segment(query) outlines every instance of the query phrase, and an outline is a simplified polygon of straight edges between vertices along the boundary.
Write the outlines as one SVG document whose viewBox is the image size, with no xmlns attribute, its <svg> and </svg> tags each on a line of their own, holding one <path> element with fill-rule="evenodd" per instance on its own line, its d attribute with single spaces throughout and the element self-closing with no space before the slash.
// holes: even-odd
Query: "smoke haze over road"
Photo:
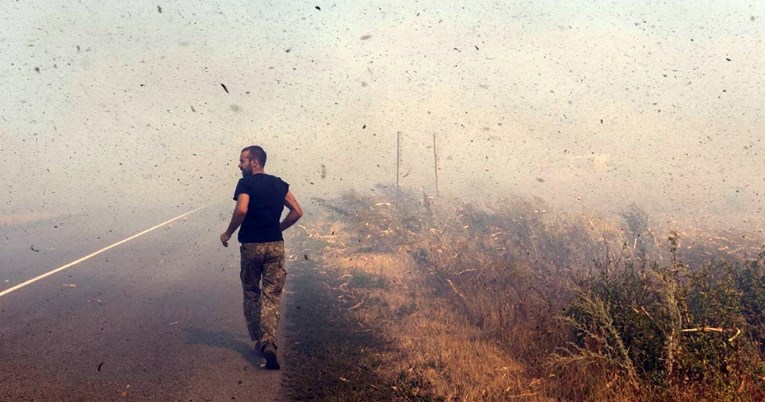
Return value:
<svg viewBox="0 0 765 402">
<path fill-rule="evenodd" d="M 6 2 L 0 23 L 0 160 L 5 196 L 0 208 L 3 217 L 71 213 L 94 206 L 139 209 L 168 205 L 186 209 L 230 198 L 237 177 L 237 151 L 255 142 L 271 154 L 266 170 L 285 178 L 299 197 L 329 197 L 349 188 L 368 192 L 379 183 L 395 184 L 396 132 L 401 132 L 401 185 L 434 194 L 432 134 L 438 133 L 440 193 L 467 199 L 500 198 L 507 193 L 535 194 L 555 205 L 579 209 L 617 211 L 633 201 L 650 212 L 731 225 L 730 218 L 761 219 L 765 196 L 762 107 L 765 99 L 761 61 L 765 56 L 765 3 L 728 1 L 621 4 L 599 1 L 533 1 L 445 4 L 431 0 L 418 2 L 335 3 L 170 1 L 166 2 Z"/>
<path fill-rule="evenodd" d="M 699 265 L 713 256 L 760 257 L 765 203 L 763 108 L 765 104 L 765 1 L 612 2 L 603 0 L 450 2 L 423 0 L 413 2 L 181 1 L 3 1 L 0 16 L 0 290 L 18 288 L 2 296 L 0 336 L 0 382 L 15 399 L 96 399 L 130 395 L 141 400 L 282 398 L 280 373 L 261 372 L 241 316 L 238 249 L 221 247 L 218 237 L 231 215 L 239 152 L 250 144 L 262 145 L 269 154 L 265 172 L 283 177 L 307 213 L 287 242 L 288 290 L 285 319 L 297 324 L 285 352 L 285 373 L 304 377 L 288 386 L 355 397 L 341 390 L 371 387 L 405 396 L 391 384 L 414 387 L 413 399 L 427 381 L 404 381 L 400 373 L 416 373 L 412 358 L 422 357 L 424 372 L 440 372 L 446 389 L 473 392 L 432 359 L 434 353 L 473 372 L 478 357 L 470 342 L 515 347 L 518 355 L 556 350 L 574 340 L 558 321 L 582 294 L 579 278 L 620 280 L 615 268 L 643 267 L 654 274 L 626 276 L 638 287 L 612 287 L 638 300 L 613 299 L 635 321 L 665 334 L 643 345 L 670 345 L 678 331 L 750 320 L 762 328 L 761 308 L 736 306 L 743 295 L 762 294 L 756 278 L 734 289 L 723 275 L 702 285 L 721 289 L 722 307 L 729 319 L 710 309 L 683 327 L 673 313 L 666 328 L 656 323 L 649 298 L 661 313 L 667 305 L 678 307 L 697 289 L 700 301 L 713 294 L 702 287 L 679 287 L 660 269 Z M 549 376 L 496 370 L 490 359 L 479 362 L 501 395 L 522 395 Z M 670 362 L 645 378 L 685 387 L 689 377 L 671 377 L 673 360 L 660 353 L 655 362 Z M 726 358 L 718 360 L 726 376 L 708 377 L 711 383 L 744 389 L 744 382 L 729 367 L 744 366 Z M 762 346 L 748 333 L 735 342 L 752 341 L 756 348 L 728 348 L 735 335 L 718 349 L 741 356 Z M 430 349 L 405 338 L 407 324 L 413 336 L 442 339 Z M 200 211 L 136 237 L 148 228 L 203 206 Z M 71 267 L 23 287 L 18 285 L 63 266 Z M 384 350 L 355 336 L 362 332 L 381 340 Z M 434 161 L 436 152 L 440 200 L 425 202 L 436 193 Z M 398 180 L 406 191 L 394 202 L 391 190 Z M 751 396 L 762 390 L 760 379 L 750 383 Z M 376 356 L 373 365 L 360 364 L 364 353 Z M 499 363 L 516 359 L 503 348 Z M 353 347 L 329 349 L 337 339 Z M 593 385 L 577 375 L 575 387 Z M 454 349 L 443 348 L 442 329 Z M 461 321 L 467 331 L 445 328 Z M 472 389 L 485 395 L 487 381 Z M 409 345 L 392 355 L 390 345 Z M 590 281 L 590 289 L 612 289 Z M 711 398 L 703 386 L 692 391 Z"/>
</svg>

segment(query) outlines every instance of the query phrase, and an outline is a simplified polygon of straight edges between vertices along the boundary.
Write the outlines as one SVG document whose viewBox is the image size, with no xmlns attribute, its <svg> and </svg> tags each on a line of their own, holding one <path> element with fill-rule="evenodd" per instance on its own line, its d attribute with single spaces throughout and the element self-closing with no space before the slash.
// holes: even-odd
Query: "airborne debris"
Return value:
<svg viewBox="0 0 765 402">
<path fill-rule="evenodd" d="M 33 244 L 32 246 L 31 244 L 30 249 L 35 252 L 39 252 L 40 250 L 35 248 Z"/>
<path fill-rule="evenodd" d="M 320 12 L 321 10 L 321 8 L 319 6 L 315 6 L 315 9 L 319 10 Z"/>
<path fill-rule="evenodd" d="M 99 371 L 100 372 L 102 367 L 104 363 L 105 362 L 100 362 L 102 363 L 99 363 L 97 367 L 97 371 Z"/>
<path fill-rule="evenodd" d="M 229 93 L 229 91 L 226 86 L 226 85 L 222 83 L 220 84 L 226 93 Z"/>
<path fill-rule="evenodd" d="M 162 13 L 162 7 L 158 5 L 157 4 L 157 9 L 159 13 Z"/>
</svg>

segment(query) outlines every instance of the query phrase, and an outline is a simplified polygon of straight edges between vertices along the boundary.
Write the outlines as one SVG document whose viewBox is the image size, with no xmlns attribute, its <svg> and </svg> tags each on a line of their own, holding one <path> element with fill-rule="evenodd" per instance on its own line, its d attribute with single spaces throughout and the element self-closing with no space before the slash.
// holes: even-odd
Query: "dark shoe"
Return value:
<svg viewBox="0 0 765 402">
<path fill-rule="evenodd" d="M 266 369 L 272 370 L 276 370 L 281 369 L 277 359 L 276 348 L 274 344 L 268 343 L 263 346 L 261 350 L 261 355 L 265 358 L 266 362 Z"/>
</svg>

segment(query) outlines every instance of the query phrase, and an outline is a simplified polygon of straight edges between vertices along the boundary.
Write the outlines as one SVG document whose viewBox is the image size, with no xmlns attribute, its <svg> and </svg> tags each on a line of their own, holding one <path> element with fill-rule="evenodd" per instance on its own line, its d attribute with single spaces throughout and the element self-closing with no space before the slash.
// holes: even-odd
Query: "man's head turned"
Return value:
<svg viewBox="0 0 765 402">
<path fill-rule="evenodd" d="M 240 162 L 239 167 L 244 176 L 262 172 L 268 157 L 262 147 L 253 145 L 242 149 L 240 156 Z"/>
<path fill-rule="evenodd" d="M 254 159 L 258 161 L 261 167 L 265 166 L 267 158 L 266 153 L 261 146 L 253 145 L 242 149 L 242 152 L 247 152 L 250 159 Z"/>
</svg>

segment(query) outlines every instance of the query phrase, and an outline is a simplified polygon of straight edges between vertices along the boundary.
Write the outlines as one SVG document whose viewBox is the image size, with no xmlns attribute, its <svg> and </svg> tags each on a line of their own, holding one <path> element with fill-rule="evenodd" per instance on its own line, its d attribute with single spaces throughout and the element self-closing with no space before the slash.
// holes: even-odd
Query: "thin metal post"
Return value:
<svg viewBox="0 0 765 402">
<path fill-rule="evenodd" d="M 433 132 L 433 138 L 434 160 L 434 171 L 435 179 L 436 195 L 438 198 L 439 194 L 439 190 L 438 171 L 438 163 L 437 140 L 437 133 Z"/>
<path fill-rule="evenodd" d="M 397 151 L 396 156 L 397 154 L 396 173 L 396 194 L 398 197 L 400 185 L 400 138 L 401 134 L 400 131 L 397 131 Z"/>
</svg>

